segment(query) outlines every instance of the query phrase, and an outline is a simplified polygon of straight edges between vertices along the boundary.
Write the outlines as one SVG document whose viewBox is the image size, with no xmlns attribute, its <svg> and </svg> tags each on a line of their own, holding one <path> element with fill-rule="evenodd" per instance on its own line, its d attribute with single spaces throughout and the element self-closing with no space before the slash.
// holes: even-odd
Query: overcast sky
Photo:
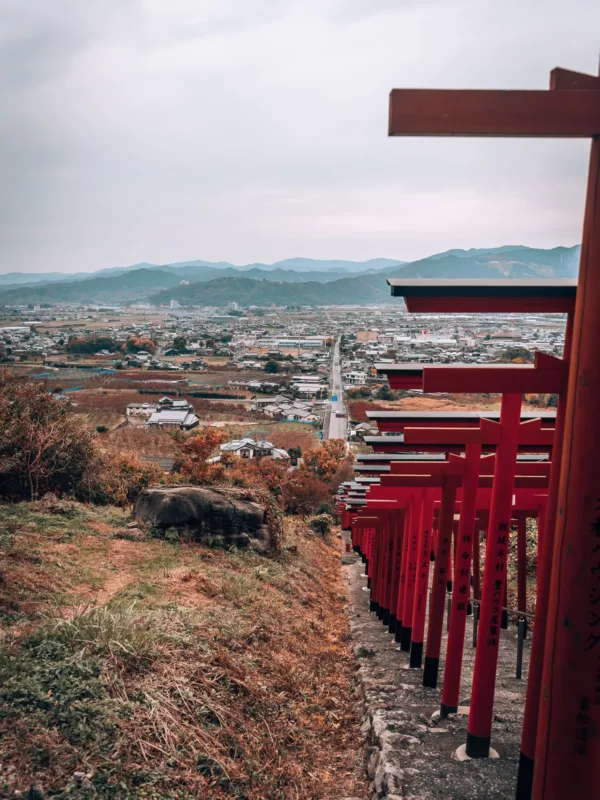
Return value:
<svg viewBox="0 0 600 800">
<path fill-rule="evenodd" d="M 409 139 L 387 137 L 388 91 L 394 87 L 485 88 L 547 88 L 549 72 L 556 65 L 596 74 L 600 41 L 599 0 L 171 0 L 0 0 L 0 271 L 90 270 L 145 261 L 160 263 L 190 259 L 225 260 L 240 264 L 298 256 L 361 259 L 382 256 L 410 261 L 448 248 L 518 244 L 546 247 L 579 243 L 589 142 L 542 140 Z"/>
</svg>

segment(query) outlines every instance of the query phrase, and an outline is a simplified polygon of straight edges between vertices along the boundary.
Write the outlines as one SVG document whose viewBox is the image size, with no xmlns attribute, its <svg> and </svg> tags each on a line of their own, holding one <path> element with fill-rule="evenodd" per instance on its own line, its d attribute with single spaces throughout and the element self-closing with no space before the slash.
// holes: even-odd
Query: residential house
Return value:
<svg viewBox="0 0 600 800">
<path fill-rule="evenodd" d="M 268 457 L 280 460 L 289 460 L 289 454 L 283 449 L 274 447 L 272 443 L 262 440 L 256 440 L 249 438 L 231 441 L 221 445 L 220 448 L 223 453 L 228 453 L 236 457 L 246 459 L 258 459 Z"/>
</svg>

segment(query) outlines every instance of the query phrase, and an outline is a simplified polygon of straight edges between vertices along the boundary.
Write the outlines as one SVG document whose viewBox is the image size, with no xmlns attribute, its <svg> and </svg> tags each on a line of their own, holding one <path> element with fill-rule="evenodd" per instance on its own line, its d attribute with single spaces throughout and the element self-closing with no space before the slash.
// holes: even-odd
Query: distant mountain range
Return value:
<svg viewBox="0 0 600 800">
<path fill-rule="evenodd" d="M 59 273 L 14 273 L 0 276 L 0 305 L 39 303 L 124 303 L 146 300 L 155 305 L 168 305 L 172 299 L 183 305 L 221 306 L 237 301 L 241 306 L 260 305 L 300 305 L 367 304 L 393 302 L 385 278 L 390 277 L 421 278 L 559 278 L 576 277 L 581 247 L 559 247 L 547 250 L 518 246 L 503 246 L 489 249 L 451 250 L 409 263 L 383 258 L 363 262 L 318 260 L 295 258 L 268 265 L 261 264 L 236 267 L 225 262 L 184 262 L 162 266 L 141 264 L 74 275 Z M 11 279 L 13 285 L 1 283 Z"/>
<path fill-rule="evenodd" d="M 142 269 L 164 272 L 171 272 L 183 279 L 196 281 L 225 276 L 236 276 L 241 273 L 260 279 L 265 272 L 283 275 L 294 274 L 299 276 L 294 282 L 302 282 L 304 273 L 311 273 L 311 279 L 325 282 L 313 276 L 318 274 L 331 280 L 351 273 L 376 271 L 405 263 L 395 259 L 378 258 L 360 262 L 344 260 L 319 260 L 304 258 L 292 258 L 270 264 L 256 263 L 241 266 L 237 266 L 228 262 L 211 262 L 199 260 L 176 262 L 160 265 L 143 262 L 124 267 L 107 268 L 92 272 L 63 273 L 59 272 L 37 273 L 13 272 L 0 274 L 0 287 L 15 287 L 34 284 L 64 281 L 69 282 L 92 279 L 109 276 L 113 277 Z"/>
</svg>

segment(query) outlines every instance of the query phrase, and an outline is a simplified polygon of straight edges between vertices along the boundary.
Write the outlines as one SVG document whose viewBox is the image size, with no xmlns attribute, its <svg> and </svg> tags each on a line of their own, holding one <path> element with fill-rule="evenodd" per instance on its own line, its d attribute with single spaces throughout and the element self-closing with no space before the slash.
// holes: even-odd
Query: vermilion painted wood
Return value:
<svg viewBox="0 0 600 800">
<path fill-rule="evenodd" d="M 404 599 L 402 613 L 402 638 L 401 645 L 402 649 L 408 651 L 412 640 L 412 620 L 414 603 L 418 556 L 418 549 L 419 529 L 421 514 L 421 505 L 423 501 L 423 491 L 416 486 L 411 505 L 410 526 L 408 533 L 408 547 Z"/>
<path fill-rule="evenodd" d="M 387 514 L 388 542 L 387 553 L 387 561 L 385 577 L 385 583 L 384 606 L 388 615 L 386 622 L 388 625 L 390 621 L 389 615 L 393 614 L 391 602 L 392 594 L 392 587 L 394 579 L 394 564 L 395 542 L 395 519 L 396 515 L 394 511 L 389 511 Z"/>
<path fill-rule="evenodd" d="M 468 755 L 473 758 L 488 757 L 490 744 L 501 616 L 506 578 L 506 568 L 516 462 L 520 429 L 521 394 L 504 394 L 502 401 L 501 427 L 502 435 L 497 452 L 487 543 L 482 598 L 480 609 L 480 632 L 476 651 L 466 749 Z"/>
<path fill-rule="evenodd" d="M 417 565 L 414 602 L 412 621 L 412 637 L 410 666 L 414 668 L 421 668 L 426 614 L 430 558 L 431 538 L 433 523 L 433 495 L 431 491 L 426 489 L 423 494 L 417 555 Z"/>
<path fill-rule="evenodd" d="M 480 429 L 474 428 L 406 428 L 404 432 L 404 442 L 414 446 L 425 445 L 430 441 L 438 445 L 444 444 L 453 445 L 465 445 L 470 443 L 497 444 L 500 437 L 500 424 L 486 419 L 480 421 Z M 540 420 L 533 420 L 529 422 L 520 423 L 518 444 L 551 447 L 554 439 L 554 428 L 541 428 Z"/>
<path fill-rule="evenodd" d="M 567 297 L 545 298 L 531 298 L 516 300 L 512 298 L 454 297 L 423 297 L 411 296 L 404 299 L 409 312 L 420 313 L 485 313 L 489 314 L 498 313 L 558 313 L 565 314 L 572 313 L 575 306 L 575 300 Z"/>
<path fill-rule="evenodd" d="M 435 367 L 424 367 L 423 376 L 423 389 L 426 393 L 447 392 L 475 393 L 479 392 L 498 393 L 510 392 L 517 393 L 560 393 L 566 384 L 566 369 L 562 361 L 555 359 L 556 364 L 542 368 L 531 365 L 512 366 L 503 368 L 497 365 L 478 367 L 455 367 L 451 365 Z"/>
<path fill-rule="evenodd" d="M 558 800 L 565 797 L 592 797 L 598 795 L 598 767 L 600 755 L 600 497 L 597 462 L 600 445 L 600 137 L 592 142 L 580 265 L 578 298 L 575 312 L 566 408 L 565 429 L 550 589 L 550 598 L 536 747 L 533 800 Z"/>
<path fill-rule="evenodd" d="M 397 611 L 401 569 L 402 565 L 402 552 L 404 540 L 404 535 L 405 509 L 395 509 L 392 521 L 394 541 L 392 579 L 390 598 L 390 612 L 392 615 L 392 622 L 389 631 L 395 633 L 397 625 L 396 615 Z"/>
<path fill-rule="evenodd" d="M 554 68 L 550 74 L 550 90 L 566 90 L 577 89 L 600 90 L 600 77 L 561 68 Z"/>
<path fill-rule="evenodd" d="M 410 487 L 384 487 L 379 484 L 370 488 L 365 508 L 365 512 L 369 513 L 379 506 L 392 507 L 395 502 L 399 508 L 405 501 L 406 493 L 410 491 Z M 540 505 L 546 501 L 547 495 L 547 489 L 529 488 L 522 488 L 516 487 L 513 496 L 513 511 L 520 512 L 532 517 L 537 516 Z M 492 488 L 480 488 L 478 492 L 478 506 L 477 513 L 479 517 L 489 513 L 492 495 Z M 460 486 L 456 492 L 455 513 L 459 513 L 462 506 L 462 490 Z M 434 514 L 439 514 L 439 505 L 440 487 L 434 490 Z M 451 478 L 449 482 L 456 483 Z"/>
<path fill-rule="evenodd" d="M 381 599 L 380 595 L 382 583 L 382 576 L 384 560 L 384 542 L 385 528 L 378 514 L 379 522 L 375 529 L 375 534 L 373 550 L 373 564 L 371 588 L 371 599 L 378 603 Z"/>
<path fill-rule="evenodd" d="M 412 444 L 408 444 L 398 441 L 398 437 L 389 436 L 391 437 L 365 437 L 365 442 L 372 447 L 375 453 L 403 453 L 426 452 L 432 454 L 455 452 L 457 453 L 461 452 L 461 445 L 431 444 L 427 443 L 427 446 L 417 447 Z M 368 465 L 360 465 L 359 474 L 376 474 L 376 471 L 370 469 Z M 372 439 L 378 439 L 381 441 L 373 442 Z M 389 439 L 386 443 L 385 439 Z"/>
<path fill-rule="evenodd" d="M 527 520 L 524 515 L 519 515 L 517 522 L 517 609 L 526 613 L 527 607 L 527 549 L 526 528 Z"/>
<path fill-rule="evenodd" d="M 513 90 L 507 91 L 475 90 L 393 89 L 390 94 L 388 135 L 393 136 L 472 136 L 585 138 L 600 135 L 600 92 L 594 90 L 552 91 Z"/>
<path fill-rule="evenodd" d="M 456 556 L 454 566 L 452 599 L 441 705 L 441 714 L 446 717 L 448 713 L 455 713 L 458 708 L 467 611 L 470 595 L 471 555 L 472 557 L 480 469 L 482 464 L 480 443 L 467 445 L 465 463 L 466 469 L 463 482 L 463 499 L 458 528 Z"/>
<path fill-rule="evenodd" d="M 412 503 L 408 502 L 404 520 L 401 566 L 396 612 L 397 624 L 396 637 L 396 641 L 401 641 L 401 633 L 403 618 L 404 601 L 406 593 L 407 571 L 410 531 L 411 525 Z"/>
<path fill-rule="evenodd" d="M 393 475 L 425 475 L 448 474 L 464 475 L 467 459 L 460 456 L 454 456 L 454 460 L 433 463 L 413 462 L 391 463 L 391 471 L 386 477 Z M 538 462 L 517 462 L 517 475 L 536 475 L 549 477 L 551 469 L 551 461 L 542 461 Z M 493 475 L 495 460 L 493 455 L 488 455 L 482 459 L 480 475 Z"/>
<path fill-rule="evenodd" d="M 428 476 L 420 475 L 390 475 L 381 477 L 382 487 L 441 487 L 446 482 L 453 482 L 458 486 L 461 480 L 461 476 L 447 475 L 449 476 L 439 475 Z M 516 476 L 513 485 L 515 489 L 543 490 L 548 488 L 549 480 L 547 476 L 537 476 Z M 479 476 L 479 488 L 493 488 L 496 475 L 492 476 Z"/>
<path fill-rule="evenodd" d="M 367 412 L 368 419 L 376 423 L 380 433 L 398 433 L 409 427 L 441 427 L 445 428 L 452 427 L 478 427 L 480 418 L 490 418 L 494 421 L 499 420 L 499 415 L 488 415 L 482 413 L 469 419 L 465 417 L 453 420 L 442 413 L 438 414 L 432 413 L 429 417 L 427 414 L 419 415 L 413 412 L 410 416 L 397 412 L 384 416 L 379 412 Z M 556 413 L 543 412 L 540 416 L 542 427 L 555 427 Z M 535 418 L 534 414 L 521 414 L 521 420 Z"/>
<path fill-rule="evenodd" d="M 464 446 L 439 443 L 410 444 L 396 441 L 397 437 L 391 436 L 384 436 L 380 437 L 365 437 L 365 441 L 369 439 L 381 439 L 377 442 L 367 442 L 376 453 L 404 453 L 425 452 L 430 454 L 449 453 L 459 454 L 464 451 Z M 519 453 L 548 453 L 552 451 L 552 445 L 532 444 L 519 444 Z M 386 470 L 375 470 L 366 465 L 355 465 L 355 470 L 362 475 L 376 475 L 385 474 Z M 496 445 L 483 443 L 483 450 L 487 453 L 495 451 Z M 390 442 L 384 442 L 387 438 Z"/>
<path fill-rule="evenodd" d="M 479 600 L 481 596 L 480 555 L 480 523 L 478 521 L 474 528 L 472 564 L 473 586 L 473 595 L 474 599 Z"/>
<path fill-rule="evenodd" d="M 456 487 L 453 483 L 446 483 L 442 488 L 441 503 L 438 522 L 437 547 L 436 551 L 430 600 L 423 683 L 427 687 L 436 688 L 438 676 L 446 593 L 446 585 L 449 575 L 451 538 L 457 492 Z"/>
<path fill-rule="evenodd" d="M 566 406 L 566 392 L 562 392 L 558 399 L 553 458 L 546 509 L 538 515 L 538 564 L 536 590 L 536 619 L 533 632 L 521 743 L 521 749 L 517 787 L 517 800 L 529 800 L 532 790 L 533 770 L 542 677 L 545 641 L 546 637 L 550 586 L 556 519 L 558 508 L 558 498 L 563 447 Z M 567 321 L 563 351 L 565 363 L 569 363 L 572 343 L 573 323 L 573 315 L 569 314 Z M 567 76 L 567 80 L 573 79 Z"/>
</svg>

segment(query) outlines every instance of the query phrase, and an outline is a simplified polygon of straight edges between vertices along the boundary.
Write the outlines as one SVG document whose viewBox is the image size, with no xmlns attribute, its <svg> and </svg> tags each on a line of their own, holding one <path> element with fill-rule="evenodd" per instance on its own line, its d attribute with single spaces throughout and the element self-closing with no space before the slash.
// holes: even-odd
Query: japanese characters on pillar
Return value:
<svg viewBox="0 0 600 800">
<path fill-rule="evenodd" d="M 409 667 L 421 669 L 422 664 L 423 646 L 429 573 L 431 533 L 433 518 L 432 490 L 425 489 L 423 496 L 419 538 L 417 554 L 418 558 L 412 626 L 412 638 L 410 660 Z"/>
<path fill-rule="evenodd" d="M 442 496 L 438 524 L 438 545 L 435 558 L 433 578 L 429 609 L 429 618 L 423 678 L 423 685 L 432 688 L 436 688 L 438 676 L 446 593 L 446 587 L 450 556 L 450 544 L 456 497 L 456 483 L 447 481 L 442 488 Z"/>
<path fill-rule="evenodd" d="M 401 648 L 404 652 L 409 652 L 412 640 L 412 618 L 413 614 L 418 557 L 418 543 L 420 515 L 420 507 L 422 500 L 421 493 L 416 493 L 411 502 L 412 507 L 407 560 L 406 579 L 404 603 L 402 615 Z"/>
</svg>

